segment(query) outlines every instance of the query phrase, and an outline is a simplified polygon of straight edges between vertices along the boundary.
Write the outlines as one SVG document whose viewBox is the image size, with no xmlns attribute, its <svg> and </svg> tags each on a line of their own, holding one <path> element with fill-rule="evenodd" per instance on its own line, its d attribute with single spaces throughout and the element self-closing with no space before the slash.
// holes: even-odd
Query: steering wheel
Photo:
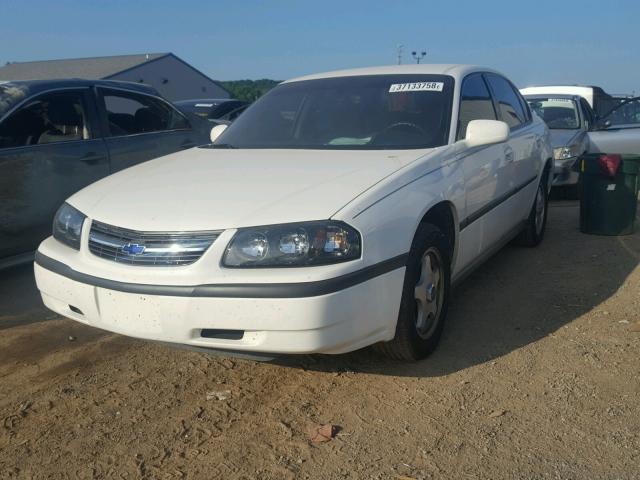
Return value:
<svg viewBox="0 0 640 480">
<path fill-rule="evenodd" d="M 392 131 L 398 129 L 404 129 L 410 133 L 416 133 L 420 135 L 426 135 L 426 131 L 422 128 L 414 123 L 408 122 L 396 122 L 386 127 L 375 135 L 372 143 L 376 142 L 380 138 Z M 416 132 L 411 132 L 410 130 L 414 130 Z"/>
</svg>

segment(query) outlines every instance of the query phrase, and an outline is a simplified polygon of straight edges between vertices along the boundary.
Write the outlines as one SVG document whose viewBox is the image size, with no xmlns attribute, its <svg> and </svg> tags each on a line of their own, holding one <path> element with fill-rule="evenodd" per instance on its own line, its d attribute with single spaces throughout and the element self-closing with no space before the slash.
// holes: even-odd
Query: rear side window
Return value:
<svg viewBox="0 0 640 480">
<path fill-rule="evenodd" d="M 466 135 L 466 130 L 470 121 L 479 119 L 496 120 L 496 115 L 492 100 L 489 91 L 481 74 L 472 74 L 464 79 L 462 86 L 459 112 L 458 123 L 457 140 L 464 139 Z"/>
<path fill-rule="evenodd" d="M 508 124 L 512 128 L 517 127 L 527 121 L 527 116 L 518 94 L 510 83 L 504 78 L 494 74 L 487 74 L 487 78 L 492 90 L 496 101 L 498 105 L 500 119 Z"/>
<path fill-rule="evenodd" d="M 0 124 L 0 148 L 11 148 L 35 145 L 84 140 L 89 139 L 90 135 L 83 91 L 68 91 L 64 92 L 43 94 L 28 101 L 21 107 L 14 112 Z"/>
<path fill-rule="evenodd" d="M 110 136 L 119 136 L 189 128 L 189 123 L 183 115 L 170 105 L 156 98 L 150 96 L 115 90 L 101 89 L 103 99 L 107 117 L 108 128 Z"/>
</svg>

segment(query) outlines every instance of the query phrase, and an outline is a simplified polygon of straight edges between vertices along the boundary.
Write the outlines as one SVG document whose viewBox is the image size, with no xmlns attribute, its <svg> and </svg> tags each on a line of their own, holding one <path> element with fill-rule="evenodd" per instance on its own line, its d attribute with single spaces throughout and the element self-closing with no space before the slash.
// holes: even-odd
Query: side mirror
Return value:
<svg viewBox="0 0 640 480">
<path fill-rule="evenodd" d="M 227 125 L 222 124 L 224 125 L 217 125 L 211 129 L 210 136 L 211 143 L 215 143 L 216 139 L 226 130 L 227 126 Z"/>
<path fill-rule="evenodd" d="M 501 143 L 507 141 L 509 137 L 509 127 L 505 122 L 493 120 L 473 120 L 468 123 L 466 131 L 465 142 L 468 147 L 474 147 Z"/>
<path fill-rule="evenodd" d="M 611 126 L 611 120 L 606 120 L 603 118 L 598 118 L 590 128 L 589 131 L 592 131 L 605 130 Z"/>
</svg>

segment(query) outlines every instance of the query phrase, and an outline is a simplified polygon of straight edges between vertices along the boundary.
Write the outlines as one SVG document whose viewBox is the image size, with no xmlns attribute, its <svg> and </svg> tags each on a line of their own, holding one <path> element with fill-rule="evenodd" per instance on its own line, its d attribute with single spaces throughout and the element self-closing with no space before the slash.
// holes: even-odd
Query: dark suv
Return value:
<svg viewBox="0 0 640 480">
<path fill-rule="evenodd" d="M 161 97 L 155 89 L 145 85 L 125 82 L 74 80 L 23 81 L 0 83 L 0 266 L 27 257 L 51 231 L 51 224 L 55 211 L 72 193 L 109 174 L 150 159 L 209 142 L 210 126 L 189 121 L 178 109 Z"/>
</svg>

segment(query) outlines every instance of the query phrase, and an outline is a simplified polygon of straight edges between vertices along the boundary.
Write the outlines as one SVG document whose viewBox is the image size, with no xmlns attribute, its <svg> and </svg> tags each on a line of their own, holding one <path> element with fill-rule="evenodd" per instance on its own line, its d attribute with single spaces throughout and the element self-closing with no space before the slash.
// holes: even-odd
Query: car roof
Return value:
<svg viewBox="0 0 640 480">
<path fill-rule="evenodd" d="M 108 88 L 118 88 L 139 93 L 161 97 L 157 90 L 149 85 L 132 82 L 128 82 L 112 80 L 61 79 L 53 79 L 49 80 L 23 80 L 4 82 L 0 82 L 0 121 L 26 99 L 38 94 L 53 90 L 69 88 L 84 88 L 96 86 L 100 86 Z"/>
<path fill-rule="evenodd" d="M 119 88 L 123 88 L 142 93 L 160 96 L 157 90 L 152 86 L 140 83 L 114 80 L 93 80 L 74 78 L 72 79 L 29 80 L 18 80 L 0 83 L 4 87 L 15 86 L 25 90 L 31 95 L 48 90 L 62 88 L 85 87 L 98 86 Z"/>
<path fill-rule="evenodd" d="M 470 73 L 477 72 L 493 72 L 501 75 L 501 73 L 493 69 L 474 65 L 456 64 L 408 64 L 406 65 L 399 65 L 372 67 L 333 71 L 303 76 L 288 80 L 283 83 L 329 78 L 353 76 L 382 75 L 425 74 L 438 74 L 451 76 L 458 81 Z"/>
</svg>

